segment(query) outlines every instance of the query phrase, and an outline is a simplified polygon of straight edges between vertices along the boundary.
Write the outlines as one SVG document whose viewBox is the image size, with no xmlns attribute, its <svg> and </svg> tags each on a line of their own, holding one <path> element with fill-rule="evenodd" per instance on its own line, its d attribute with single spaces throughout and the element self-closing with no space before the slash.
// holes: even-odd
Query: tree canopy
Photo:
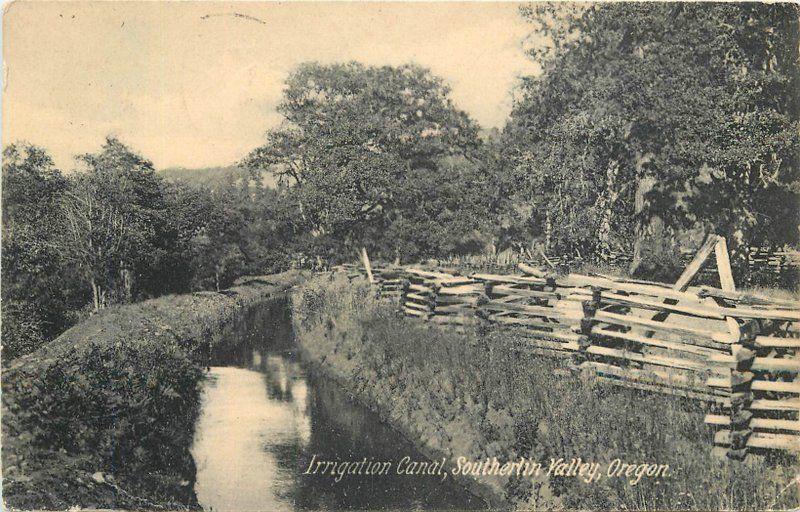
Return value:
<svg viewBox="0 0 800 512">
<path fill-rule="evenodd" d="M 6 357 L 12 358 L 35 348 L 41 339 L 52 337 L 71 324 L 70 310 L 81 305 L 85 298 L 71 286 L 71 281 L 62 273 L 61 258 L 53 241 L 57 233 L 59 203 L 68 186 L 68 181 L 54 165 L 48 154 L 40 148 L 25 144 L 11 144 L 4 149 L 2 171 L 3 220 L 2 227 L 2 336 Z"/>
<path fill-rule="evenodd" d="M 798 9 L 795 4 L 607 3 L 575 6 L 535 5 L 521 12 L 551 44 L 530 53 L 544 66 L 542 75 L 525 79 L 504 135 L 507 176 L 519 186 L 519 201 L 534 203 L 535 224 L 548 226 L 549 248 L 557 252 L 627 247 L 646 236 L 655 216 L 670 230 L 697 228 L 727 236 L 733 245 L 796 242 L 798 235 L 797 183 L 798 179 Z"/>
<path fill-rule="evenodd" d="M 480 178 L 479 152 L 481 147 L 477 125 L 449 99 L 449 89 L 442 80 L 417 65 L 370 67 L 353 62 L 345 64 L 322 65 L 315 63 L 302 64 L 287 80 L 284 98 L 278 109 L 285 117 L 285 125 L 268 133 L 266 143 L 252 152 L 245 162 L 250 170 L 274 172 L 298 208 L 303 223 L 317 236 L 347 248 L 364 243 L 384 255 L 421 256 L 434 254 L 454 245 L 448 238 L 446 225 L 457 223 L 462 232 L 474 230 L 476 218 L 461 215 L 449 202 L 463 200 Z M 429 240 L 421 244 L 395 237 L 410 222 L 419 226 L 421 208 L 427 213 L 423 221 L 439 241 Z"/>
</svg>

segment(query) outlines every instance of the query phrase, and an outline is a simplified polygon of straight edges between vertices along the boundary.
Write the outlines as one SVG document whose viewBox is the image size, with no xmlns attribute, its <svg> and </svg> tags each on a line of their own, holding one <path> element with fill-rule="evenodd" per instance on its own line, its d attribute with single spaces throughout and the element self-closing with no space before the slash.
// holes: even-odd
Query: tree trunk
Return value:
<svg viewBox="0 0 800 512">
<path fill-rule="evenodd" d="M 92 288 L 94 312 L 99 311 L 100 307 L 100 303 L 99 288 L 94 279 L 91 279 L 90 283 Z"/>
<path fill-rule="evenodd" d="M 325 228 L 321 226 L 315 227 L 312 226 L 310 232 L 313 238 L 317 238 L 325 234 L 326 232 Z M 301 218 L 305 224 L 309 224 L 305 211 L 305 209 L 302 200 L 298 199 L 299 211 Z"/>
<path fill-rule="evenodd" d="M 635 214 L 636 218 L 635 227 L 634 253 L 630 269 L 631 274 L 635 273 L 642 261 L 642 252 L 644 240 L 653 230 L 653 224 L 660 224 L 661 219 L 654 215 L 645 213 L 646 206 L 644 196 L 656 185 L 656 179 L 650 176 L 645 176 L 638 179 L 637 188 L 635 194 Z"/>
<path fill-rule="evenodd" d="M 552 243 L 552 217 L 551 213 L 549 209 L 546 210 L 545 229 L 545 246 L 544 250 L 546 253 L 550 251 Z"/>
<path fill-rule="evenodd" d="M 120 270 L 121 290 L 121 296 L 118 300 L 124 303 L 132 303 L 132 275 L 130 270 L 124 268 Z"/>
<path fill-rule="evenodd" d="M 634 253 L 629 271 L 631 274 L 635 273 L 642 261 L 642 252 L 644 239 L 647 235 L 647 231 L 651 230 L 651 224 L 653 220 L 652 212 L 646 212 L 646 208 L 645 195 L 653 189 L 657 182 L 655 177 L 647 173 L 646 169 L 646 165 L 650 163 L 654 157 L 653 153 L 643 153 L 637 152 L 634 161 L 634 165 L 636 180 L 636 188 L 634 194 Z"/>
<path fill-rule="evenodd" d="M 597 240 L 597 246 L 600 254 L 607 254 L 611 252 L 610 239 L 614 207 L 619 194 L 617 184 L 619 173 L 619 163 L 616 161 L 611 161 L 607 169 L 606 182 L 603 194 L 599 197 L 597 202 L 600 215 L 600 220 L 596 236 Z"/>
</svg>

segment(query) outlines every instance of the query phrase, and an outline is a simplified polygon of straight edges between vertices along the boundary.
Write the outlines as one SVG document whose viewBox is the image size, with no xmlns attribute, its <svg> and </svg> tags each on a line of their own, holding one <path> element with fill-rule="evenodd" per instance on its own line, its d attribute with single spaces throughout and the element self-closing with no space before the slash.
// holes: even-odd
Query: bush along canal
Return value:
<svg viewBox="0 0 800 512">
<path fill-rule="evenodd" d="M 270 308 L 269 314 L 261 316 L 264 324 L 229 343 L 219 344 L 212 356 L 212 365 L 204 384 L 200 413 L 191 450 L 197 470 L 195 486 L 198 502 L 205 510 L 245 512 L 249 511 L 387 509 L 450 509 L 461 510 L 485 508 L 485 503 L 468 492 L 445 474 L 441 461 L 430 460 L 370 410 L 357 402 L 317 365 L 307 364 L 295 343 L 292 333 L 291 311 L 287 302 Z"/>
</svg>

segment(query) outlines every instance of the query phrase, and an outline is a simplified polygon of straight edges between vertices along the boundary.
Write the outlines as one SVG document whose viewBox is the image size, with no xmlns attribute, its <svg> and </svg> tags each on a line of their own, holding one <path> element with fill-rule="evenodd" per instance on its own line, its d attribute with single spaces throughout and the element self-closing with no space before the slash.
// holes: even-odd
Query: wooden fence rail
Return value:
<svg viewBox="0 0 800 512">
<path fill-rule="evenodd" d="M 751 450 L 800 450 L 800 302 L 734 291 L 724 239 L 711 236 L 675 285 L 600 275 L 556 275 L 521 262 L 514 274 L 472 273 L 460 276 L 457 270 L 403 266 L 373 266 L 369 272 L 381 296 L 396 301 L 400 311 L 409 316 L 462 329 L 482 323 L 504 328 L 515 328 L 526 337 L 532 352 L 563 360 L 565 365 L 614 385 L 703 401 L 709 406 L 705 421 L 715 432 L 715 451 L 742 460 Z M 722 287 L 688 287 L 710 253 L 715 252 Z M 351 277 L 363 276 L 364 268 L 347 264 L 339 268 Z"/>
<path fill-rule="evenodd" d="M 498 269 L 513 271 L 518 263 L 531 263 L 548 268 L 569 268 L 582 263 L 591 263 L 616 268 L 629 268 L 633 261 L 633 254 L 628 252 L 610 251 L 594 254 L 588 254 L 585 258 L 577 254 L 561 256 L 547 255 L 542 252 L 525 254 L 511 251 L 505 251 L 496 255 L 479 255 L 455 256 L 438 262 L 439 268 L 456 267 L 469 267 L 477 270 Z M 796 279 L 800 273 L 800 251 L 787 247 L 769 247 L 749 246 L 740 248 L 744 261 L 740 263 L 744 282 L 748 285 L 789 283 Z M 697 273 L 700 278 L 709 279 L 718 274 L 715 261 L 711 260 Z M 682 250 L 680 258 L 683 263 L 688 263 L 693 257 L 693 253 Z"/>
</svg>

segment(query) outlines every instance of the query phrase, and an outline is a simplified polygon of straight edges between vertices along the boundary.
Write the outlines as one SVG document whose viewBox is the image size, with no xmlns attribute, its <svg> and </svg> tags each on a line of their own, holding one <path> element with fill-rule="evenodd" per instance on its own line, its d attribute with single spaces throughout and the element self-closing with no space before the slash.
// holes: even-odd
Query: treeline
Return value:
<svg viewBox="0 0 800 512">
<path fill-rule="evenodd" d="M 540 228 L 545 244 L 558 253 L 635 249 L 634 267 L 648 254 L 660 254 L 656 264 L 675 262 L 679 245 L 698 244 L 704 233 L 713 232 L 727 237 L 735 258 L 744 256 L 740 246 L 796 244 L 798 236 L 800 176 L 798 134 L 798 92 L 800 86 L 798 4 L 722 3 L 612 3 L 592 5 L 536 5 L 521 12 L 553 44 L 530 52 L 545 67 L 541 76 L 525 80 L 503 137 L 503 165 L 517 195 L 517 203 L 532 205 L 532 223 Z"/>
<path fill-rule="evenodd" d="M 164 179 L 149 162 L 113 138 L 109 138 L 98 153 L 79 156 L 77 171 L 66 174 L 56 168 L 44 149 L 29 145 L 9 145 L 3 153 L 2 333 L 4 361 L 31 351 L 93 311 L 113 305 L 171 293 L 226 287 L 243 274 L 274 272 L 289 267 L 294 256 L 287 229 L 291 229 L 275 190 L 265 188 L 244 172 L 212 188 L 187 185 Z"/>
<path fill-rule="evenodd" d="M 407 262 L 448 255 L 508 251 L 592 257 L 612 251 L 635 252 L 633 272 L 654 277 L 675 273 L 680 247 L 693 249 L 710 231 L 727 237 L 735 268 L 742 269 L 743 246 L 798 244 L 800 175 L 798 29 L 799 6 L 792 4 L 631 3 L 561 4 L 525 6 L 520 12 L 544 45 L 530 51 L 543 72 L 520 80 L 513 110 L 503 132 L 487 132 L 451 102 L 449 87 L 430 71 L 415 65 L 371 67 L 356 63 L 300 65 L 288 78 L 279 110 L 285 121 L 240 163 L 241 172 L 205 188 L 162 179 L 147 160 L 111 138 L 98 153 L 80 157 L 78 172 L 60 173 L 42 148 L 16 145 L 5 149 L 3 168 L 3 358 L 29 351 L 93 309 L 167 293 L 224 287 L 239 275 L 352 260 L 363 245 L 374 258 Z M 267 175 L 277 186 L 263 186 Z"/>
<path fill-rule="evenodd" d="M 451 104 L 447 87 L 427 70 L 414 66 L 373 68 L 354 63 L 332 65 L 304 64 L 290 76 L 280 110 L 286 122 L 244 161 L 253 172 L 272 172 L 283 182 L 305 225 L 323 247 L 348 256 L 359 244 L 385 259 L 414 259 L 458 252 L 502 250 L 580 256 L 585 260 L 610 251 L 634 252 L 634 271 L 650 275 L 680 264 L 679 248 L 695 249 L 709 232 L 726 236 L 739 269 L 744 257 L 743 245 L 795 245 L 798 238 L 800 176 L 798 130 L 798 6 L 794 4 L 624 3 L 577 4 L 559 3 L 523 7 L 521 13 L 543 44 L 528 52 L 542 67 L 541 74 L 521 79 L 511 117 L 500 135 L 482 133 L 470 118 Z"/>
</svg>

